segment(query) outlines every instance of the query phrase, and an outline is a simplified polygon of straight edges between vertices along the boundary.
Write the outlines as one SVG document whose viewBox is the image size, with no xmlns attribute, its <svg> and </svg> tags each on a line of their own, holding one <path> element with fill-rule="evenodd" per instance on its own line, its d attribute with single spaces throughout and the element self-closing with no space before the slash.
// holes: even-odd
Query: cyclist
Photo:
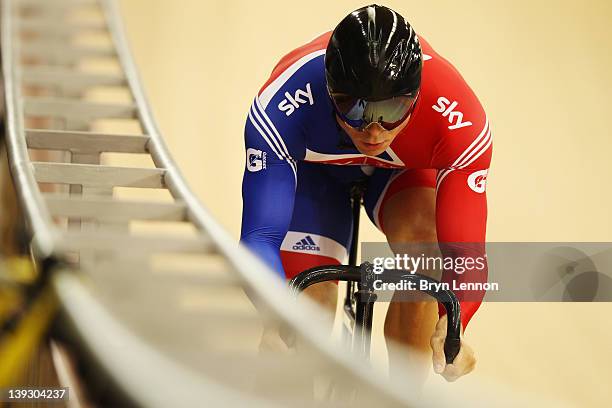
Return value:
<svg viewBox="0 0 612 408">
<path fill-rule="evenodd" d="M 344 18 L 332 32 L 324 34 L 283 57 L 257 95 L 249 111 L 245 129 L 246 166 L 243 183 L 243 212 L 241 241 L 287 280 L 309 267 L 345 262 L 350 241 L 352 225 L 348 188 L 353 181 L 368 177 L 364 205 L 369 217 L 385 235 L 392 248 L 398 243 L 423 242 L 484 242 L 486 226 L 486 178 L 491 157 L 491 132 L 486 114 L 476 96 L 456 69 L 415 32 L 402 16 L 387 7 L 372 5 L 354 11 Z M 445 364 L 443 348 L 446 319 L 433 302 L 391 302 L 385 323 L 385 335 L 427 353 L 432 348 L 434 370 L 450 381 L 470 372 L 476 361 L 471 347 L 462 339 L 460 352 L 452 364 Z M 335 311 L 337 286 L 329 282 L 309 287 L 309 295 Z M 483 294 L 462 302 L 462 325 L 464 329 L 480 304 Z M 445 271 L 442 279 L 486 279 L 486 270 L 479 275 L 467 273 L 454 276 Z"/>
</svg>

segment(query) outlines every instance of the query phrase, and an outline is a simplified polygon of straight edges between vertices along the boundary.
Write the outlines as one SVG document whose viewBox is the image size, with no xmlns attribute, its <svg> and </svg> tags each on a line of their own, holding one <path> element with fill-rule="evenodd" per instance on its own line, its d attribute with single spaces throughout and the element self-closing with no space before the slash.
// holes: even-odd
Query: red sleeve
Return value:
<svg viewBox="0 0 612 408">
<path fill-rule="evenodd" d="M 487 210 L 486 183 L 492 150 L 491 131 L 487 117 L 475 96 L 470 92 L 463 98 L 457 97 L 449 100 L 459 100 L 456 109 L 462 113 L 464 123 L 469 121 L 469 126 L 449 128 L 446 122 L 442 128 L 443 133 L 437 148 L 438 173 L 436 191 L 436 223 L 438 240 L 444 257 L 471 259 L 481 259 L 480 267 L 475 266 L 460 273 L 451 269 L 445 269 L 441 280 L 449 283 L 461 302 L 462 324 L 464 329 L 480 305 L 485 291 L 464 290 L 454 290 L 453 280 L 458 284 L 468 282 L 487 282 L 487 269 L 485 249 Z M 440 304 L 440 314 L 445 312 Z"/>
<path fill-rule="evenodd" d="M 475 179 L 474 184 L 478 190 L 484 187 L 486 179 L 486 170 L 461 170 L 448 171 L 437 192 L 436 216 L 438 240 L 444 257 L 479 259 L 484 259 L 484 268 L 477 268 L 469 269 L 460 274 L 453 270 L 445 269 L 441 281 L 450 283 L 454 281 L 458 284 L 466 282 L 487 282 L 487 271 L 485 251 L 485 241 L 487 210 L 486 192 L 476 192 L 470 187 L 471 179 Z M 478 308 L 484 296 L 484 292 L 453 290 L 460 300 L 462 317 L 462 324 L 464 329 Z M 444 309 L 440 305 L 440 313 L 444 314 Z"/>
</svg>

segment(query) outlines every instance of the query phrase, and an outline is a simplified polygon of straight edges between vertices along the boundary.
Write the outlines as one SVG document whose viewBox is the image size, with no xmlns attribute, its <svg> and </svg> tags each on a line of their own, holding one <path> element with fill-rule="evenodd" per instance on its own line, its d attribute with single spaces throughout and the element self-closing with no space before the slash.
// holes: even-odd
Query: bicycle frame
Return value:
<svg viewBox="0 0 612 408">
<path fill-rule="evenodd" d="M 351 190 L 351 203 L 353 219 L 353 226 L 348 265 L 331 265 L 315 267 L 302 272 L 289 281 L 289 287 L 298 294 L 311 285 L 322 282 L 335 280 L 348 282 L 343 308 L 344 314 L 344 322 L 343 339 L 349 344 L 349 336 L 352 336 L 351 349 L 364 358 L 369 358 L 370 352 L 373 309 L 377 296 L 372 289 L 372 285 L 362 285 L 363 279 L 367 281 L 373 279 L 372 265 L 367 262 L 357 266 L 357 255 L 361 203 L 364 189 L 362 185 L 356 183 Z M 448 316 L 447 333 L 444 348 L 447 363 L 452 363 L 460 348 L 460 338 L 461 320 L 459 303 L 454 293 L 449 290 L 435 291 L 424 291 L 438 300 L 445 308 Z M 423 275 L 406 273 L 405 271 L 396 271 L 391 275 L 394 281 L 406 280 L 417 282 L 423 280 L 430 282 L 436 282 L 435 280 Z"/>
<path fill-rule="evenodd" d="M 370 343 L 370 338 L 369 334 L 372 326 L 373 306 L 377 296 L 371 292 L 363 291 L 360 296 L 356 296 L 357 292 L 362 291 L 359 281 L 347 281 L 346 292 L 343 307 L 343 326 L 342 337 L 346 344 L 350 344 L 353 350 L 366 357 L 369 357 Z M 353 225 L 349 255 L 348 266 L 357 267 L 357 261 L 361 207 L 364 190 L 363 184 L 357 184 L 351 187 L 350 195 Z"/>
</svg>

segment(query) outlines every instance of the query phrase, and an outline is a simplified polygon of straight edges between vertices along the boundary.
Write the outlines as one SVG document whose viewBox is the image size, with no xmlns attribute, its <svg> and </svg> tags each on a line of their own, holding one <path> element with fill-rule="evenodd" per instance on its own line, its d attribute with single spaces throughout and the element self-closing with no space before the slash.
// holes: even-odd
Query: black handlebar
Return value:
<svg viewBox="0 0 612 408">
<path fill-rule="evenodd" d="M 360 282 L 362 279 L 362 275 L 359 266 L 337 265 L 327 265 L 325 266 L 314 267 L 302 272 L 289 281 L 289 287 L 294 291 L 296 295 L 298 294 L 311 285 L 327 281 L 338 280 L 350 282 Z"/>
<path fill-rule="evenodd" d="M 371 284 L 376 277 L 371 264 L 366 262 L 359 266 L 337 265 L 331 265 L 315 267 L 302 272 L 289 281 L 289 286 L 296 295 L 311 285 L 322 282 L 335 280 L 351 282 L 365 282 L 367 288 L 374 288 Z M 447 335 L 445 340 L 444 349 L 447 364 L 452 364 L 460 349 L 461 312 L 459 303 L 455 294 L 450 290 L 423 290 L 428 294 L 433 297 L 444 306 L 448 317 L 447 328 Z M 425 281 L 432 283 L 439 282 L 424 275 L 407 273 L 399 270 L 385 270 L 385 282 L 394 283 L 402 281 L 414 282 L 419 287 L 419 281 Z"/>
<path fill-rule="evenodd" d="M 452 364 L 460 349 L 461 312 L 459 303 L 455 294 L 450 290 L 431 290 L 427 289 L 421 291 L 433 297 L 444 306 L 448 317 L 447 326 L 447 333 L 444 346 L 444 350 L 447 364 Z M 420 287 L 419 282 L 424 281 L 431 283 L 439 283 L 438 281 L 429 277 L 423 275 L 406 273 L 405 271 L 396 271 L 397 273 L 390 277 L 386 274 L 385 281 L 394 283 L 402 281 L 414 282 L 416 287 Z M 428 285 L 429 288 L 434 285 Z"/>
</svg>

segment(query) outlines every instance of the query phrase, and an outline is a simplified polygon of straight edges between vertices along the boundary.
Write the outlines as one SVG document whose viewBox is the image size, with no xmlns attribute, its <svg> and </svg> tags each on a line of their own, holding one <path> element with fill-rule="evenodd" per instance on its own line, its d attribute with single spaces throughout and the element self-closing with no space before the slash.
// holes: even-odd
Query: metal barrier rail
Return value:
<svg viewBox="0 0 612 408">
<path fill-rule="evenodd" d="M 370 406 L 447 405 L 460 403 L 460 393 L 432 395 L 420 402 L 406 388 L 407 378 L 390 379 L 328 341 L 321 311 L 308 301 L 294 299 L 269 269 L 228 235 L 191 192 L 173 161 L 155 123 L 126 41 L 115 0 L 2 0 L 2 63 L 6 106 L 7 146 L 11 173 L 31 238 L 32 253 L 37 260 L 58 259 L 63 267 L 54 271 L 52 279 L 60 303 L 82 342 L 119 389 L 140 407 L 190 407 L 206 404 L 230 403 L 267 406 Z M 282 324 L 294 331 L 304 346 L 295 353 L 257 353 L 255 346 L 261 332 L 262 320 L 269 324 Z M 185 224 L 195 233 L 177 238 L 163 234 L 135 234 L 130 227 L 136 221 Z M 162 190 L 170 194 L 171 201 L 127 200 L 117 197 L 116 187 Z M 103 165 L 102 154 L 125 153 L 149 157 L 155 166 L 133 167 Z M 90 100 L 86 92 L 99 86 L 127 90 L 130 102 L 112 103 Z M 141 134 L 118 134 L 97 130 L 100 119 L 137 121 Z M 116 63 L 120 69 L 98 72 L 83 67 L 90 60 Z M 110 37 L 107 45 L 80 44 L 74 41 L 88 34 Z M 470 399 L 470 406 L 500 406 L 498 395 L 488 398 Z M 195 269 L 184 265 L 186 259 L 197 258 Z M 83 11 L 88 16 L 70 19 Z M 320 386 L 321 378 L 328 378 L 327 385 Z"/>
</svg>

